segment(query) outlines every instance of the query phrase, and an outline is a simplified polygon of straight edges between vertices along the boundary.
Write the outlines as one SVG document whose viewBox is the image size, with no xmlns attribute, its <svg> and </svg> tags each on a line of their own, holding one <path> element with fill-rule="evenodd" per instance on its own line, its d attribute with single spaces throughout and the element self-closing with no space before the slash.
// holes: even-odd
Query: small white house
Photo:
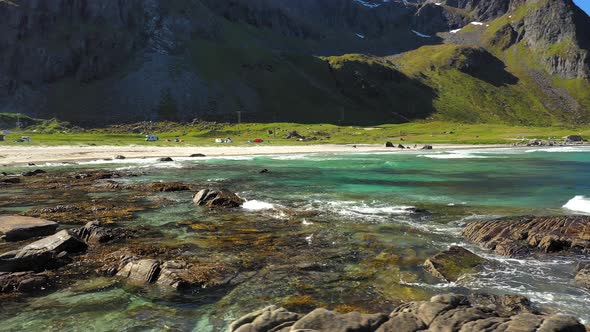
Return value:
<svg viewBox="0 0 590 332">
<path fill-rule="evenodd" d="M 149 134 L 145 136 L 145 141 L 150 142 L 154 142 L 159 140 L 158 136 L 156 135 Z"/>
<path fill-rule="evenodd" d="M 28 136 L 22 136 L 21 139 L 23 142 L 31 142 L 31 138 Z"/>
<path fill-rule="evenodd" d="M 225 141 L 225 140 L 221 138 L 219 138 L 215 139 L 215 142 L 218 143 L 224 143 Z"/>
</svg>

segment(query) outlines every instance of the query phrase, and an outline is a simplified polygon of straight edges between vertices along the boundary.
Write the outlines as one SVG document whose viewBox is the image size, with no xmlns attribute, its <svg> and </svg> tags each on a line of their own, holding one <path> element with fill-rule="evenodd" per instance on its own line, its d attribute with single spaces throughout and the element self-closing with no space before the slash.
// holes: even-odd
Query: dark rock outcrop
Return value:
<svg viewBox="0 0 590 332">
<path fill-rule="evenodd" d="M 526 2 L 518 0 L 503 1 L 510 5 L 509 16 L 508 22 L 495 31 L 489 43 L 500 48 L 505 49 L 514 44 L 521 41 L 536 54 L 536 60 L 540 62 L 549 73 L 568 79 L 577 78 L 586 79 L 590 78 L 590 32 L 588 28 L 590 24 L 590 17 L 574 4 L 572 0 Z"/>
<path fill-rule="evenodd" d="M 424 266 L 427 272 L 438 278 L 449 282 L 458 280 L 462 275 L 476 271 L 476 269 L 485 263 L 485 259 L 478 256 L 466 249 L 456 246 L 452 246 L 446 251 L 441 252 L 430 258 L 425 261 Z"/>
<path fill-rule="evenodd" d="M 518 331 L 522 332 L 551 331 L 557 331 L 586 332 L 585 327 L 573 317 L 565 315 L 544 315 L 527 312 L 521 312 L 514 314 L 505 314 L 491 307 L 482 307 L 471 303 L 468 298 L 462 295 L 447 294 L 435 296 L 426 302 L 413 302 L 404 304 L 397 308 L 390 314 L 376 314 L 372 315 L 353 312 L 346 314 L 341 314 L 323 309 L 317 309 L 306 315 L 300 315 L 275 306 L 268 307 L 244 316 L 230 325 L 229 332 L 266 332 L 270 331 L 293 332 L 299 331 L 320 332 L 405 332 L 428 331 L 473 332 Z"/>
<path fill-rule="evenodd" d="M 96 244 L 109 242 L 115 238 L 115 236 L 112 229 L 109 229 L 101 226 L 100 222 L 96 221 L 92 221 L 87 223 L 84 227 L 80 228 L 77 232 L 77 234 L 81 239 L 90 244 Z"/>
<path fill-rule="evenodd" d="M 54 234 L 58 226 L 59 225 L 55 222 L 43 219 L 19 216 L 0 216 L 0 237 L 7 241 L 18 241 L 26 239 Z"/>
<path fill-rule="evenodd" d="M 214 189 L 203 189 L 194 195 L 193 199 L 193 203 L 200 206 L 206 206 L 212 208 L 234 208 L 239 207 L 245 202 L 240 197 L 230 191 L 226 189 L 212 190 Z"/>
<path fill-rule="evenodd" d="M 544 217 L 522 216 L 520 217 L 509 217 L 488 221 L 472 223 L 464 229 L 463 234 L 466 238 L 488 249 L 494 250 L 497 254 L 505 256 L 520 256 L 535 252 L 549 253 L 567 251 L 586 253 L 590 252 L 590 216 L 552 216 Z"/>
<path fill-rule="evenodd" d="M 481 21 L 495 18 L 501 16 L 507 12 L 511 3 L 517 1 L 507 0 L 444 0 L 440 1 L 436 0 L 435 2 L 445 6 L 461 9 L 469 13 L 472 19 L 481 20 Z"/>
<path fill-rule="evenodd" d="M 462 12 L 454 8 L 435 4 L 436 3 L 427 3 L 420 7 L 412 19 L 412 29 L 421 33 L 429 35 L 433 35 L 439 32 L 444 32 L 455 29 L 464 27 L 472 18 L 467 15 L 467 12 Z"/>
<path fill-rule="evenodd" d="M 53 235 L 32 243 L 20 249 L 4 253 L 0 255 L 0 272 L 37 271 L 42 271 L 48 269 L 54 269 L 69 263 L 69 255 L 82 252 L 87 249 L 87 244 L 79 238 L 72 232 L 67 230 L 63 230 Z"/>
</svg>

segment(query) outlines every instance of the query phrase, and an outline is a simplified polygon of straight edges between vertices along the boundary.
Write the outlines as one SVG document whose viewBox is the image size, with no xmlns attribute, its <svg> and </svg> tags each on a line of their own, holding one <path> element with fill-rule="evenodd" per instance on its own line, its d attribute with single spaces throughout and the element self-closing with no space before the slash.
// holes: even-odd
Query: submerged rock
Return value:
<svg viewBox="0 0 590 332">
<path fill-rule="evenodd" d="M 464 274 L 473 272 L 480 266 L 487 261 L 466 249 L 456 246 L 452 246 L 446 251 L 439 253 L 425 261 L 424 266 L 427 272 L 438 278 L 449 282 L 458 280 Z"/>
<path fill-rule="evenodd" d="M 64 230 L 53 235 L 32 243 L 18 250 L 8 252 L 0 255 L 0 272 L 35 271 L 40 271 L 57 268 L 68 263 L 70 254 L 84 252 L 87 248 L 87 244 L 79 238 L 72 231 Z"/>
<path fill-rule="evenodd" d="M 575 283 L 579 286 L 587 289 L 590 290 L 590 262 L 585 262 L 578 264 L 578 265 L 576 269 Z"/>
<path fill-rule="evenodd" d="M 454 332 L 505 331 L 533 332 L 538 331 L 559 331 L 586 332 L 585 327 L 572 316 L 562 315 L 543 315 L 526 312 L 510 315 L 506 315 L 489 307 L 474 305 L 464 295 L 446 294 L 432 297 L 430 301 L 406 303 L 397 308 L 390 314 L 363 314 L 356 312 L 342 314 L 327 310 L 323 308 L 317 309 L 306 315 L 300 315 L 275 306 L 271 306 L 244 316 L 232 323 L 229 328 L 229 332 L 259 332 L 276 331 L 293 332 L 297 331 L 342 332 L 354 331 L 383 332 L 448 331 Z"/>
<path fill-rule="evenodd" d="M 525 216 L 509 217 L 488 221 L 472 223 L 464 229 L 463 234 L 466 238 L 488 249 L 494 250 L 497 254 L 510 257 L 526 255 L 532 252 L 547 253 L 570 251 L 585 253 L 590 253 L 590 216 L 549 216 L 545 217 Z"/>
<path fill-rule="evenodd" d="M 0 184 L 17 184 L 21 183 L 21 182 L 20 178 L 14 177 L 9 177 L 5 178 L 0 178 Z"/>
<path fill-rule="evenodd" d="M 163 162 L 173 162 L 174 160 L 172 158 L 168 157 L 162 157 L 164 158 L 160 158 L 156 161 Z"/>
<path fill-rule="evenodd" d="M 46 171 L 44 171 L 40 169 L 37 169 L 33 171 L 27 171 L 22 173 L 21 175 L 25 177 L 30 177 L 42 174 L 46 174 Z"/>
<path fill-rule="evenodd" d="M 49 286 L 49 278 L 46 274 L 30 272 L 16 272 L 14 273 L 0 272 L 0 293 L 11 293 L 15 292 L 24 293 L 31 293 L 41 291 L 47 289 Z"/>
<path fill-rule="evenodd" d="M 127 186 L 127 188 L 135 190 L 147 191 L 156 192 L 169 192 L 188 191 L 192 188 L 187 184 L 180 182 L 152 182 L 154 183 L 142 184 L 138 184 Z"/>
<path fill-rule="evenodd" d="M 195 153 L 197 154 L 191 154 L 190 156 L 191 158 L 206 157 L 206 155 L 199 153 Z"/>
<path fill-rule="evenodd" d="M 211 208 L 234 208 L 239 207 L 245 202 L 240 197 L 226 189 L 212 190 L 214 189 L 203 189 L 194 195 L 193 199 L 193 203 L 200 206 L 204 205 Z"/>
<path fill-rule="evenodd" d="M 43 219 L 19 216 L 0 216 L 0 237 L 7 241 L 19 241 L 35 237 L 46 236 L 54 234 L 58 226 L 59 225 L 55 222 Z"/>
</svg>

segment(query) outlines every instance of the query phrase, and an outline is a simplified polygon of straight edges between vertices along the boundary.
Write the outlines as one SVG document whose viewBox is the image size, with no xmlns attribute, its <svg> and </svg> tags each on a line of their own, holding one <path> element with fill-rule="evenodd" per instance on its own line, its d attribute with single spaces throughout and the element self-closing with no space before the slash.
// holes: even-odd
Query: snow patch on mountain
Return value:
<svg viewBox="0 0 590 332">
<path fill-rule="evenodd" d="M 411 30 L 413 33 L 420 37 L 425 38 L 431 38 L 431 36 L 429 35 L 424 34 L 416 31 L 415 30 Z"/>
<path fill-rule="evenodd" d="M 360 0 L 352 0 L 355 2 L 365 7 L 373 9 L 379 7 L 384 3 L 388 3 L 391 1 L 389 0 L 374 1 Z M 404 0 L 404 4 L 405 2 L 405 0 Z"/>
</svg>

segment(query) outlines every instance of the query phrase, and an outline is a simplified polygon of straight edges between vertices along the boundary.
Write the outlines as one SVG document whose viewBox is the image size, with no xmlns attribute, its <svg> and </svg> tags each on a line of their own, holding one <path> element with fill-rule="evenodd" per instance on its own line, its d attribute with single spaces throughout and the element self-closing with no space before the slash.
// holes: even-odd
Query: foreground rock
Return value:
<svg viewBox="0 0 590 332">
<path fill-rule="evenodd" d="M 463 248 L 456 246 L 452 246 L 449 250 L 439 253 L 425 261 L 424 266 L 427 272 L 438 278 L 448 282 L 453 282 L 458 280 L 462 275 L 475 272 L 477 268 L 484 264 L 486 260 Z"/>
<path fill-rule="evenodd" d="M 215 280 L 201 271 L 199 266 L 178 260 L 172 260 L 163 262 L 155 259 L 141 259 L 128 257 L 123 259 L 120 267 L 116 274 L 116 276 L 133 285 L 144 286 L 153 284 L 158 286 L 165 290 L 180 291 L 198 288 L 204 288 L 222 285 L 229 281 L 231 277 Z"/>
<path fill-rule="evenodd" d="M 466 238 L 488 249 L 494 250 L 499 255 L 515 257 L 537 252 L 544 253 L 562 252 L 566 251 L 580 253 L 590 253 L 590 216 L 551 216 L 545 217 L 522 216 L 518 217 L 509 217 L 488 221 L 472 223 L 464 229 L 463 234 Z"/>
<path fill-rule="evenodd" d="M 541 331 L 586 332 L 585 327 L 573 317 L 565 315 L 542 315 L 529 312 L 520 312 L 513 314 L 509 314 L 494 307 L 472 304 L 467 297 L 460 295 L 448 294 L 435 296 L 426 302 L 413 302 L 405 304 L 397 308 L 390 314 L 361 314 L 357 312 L 341 314 L 321 308 L 317 309 L 306 315 L 289 312 L 285 309 L 272 306 L 246 315 L 232 323 L 229 328 L 229 332 L 265 332 L 269 331 L 284 332 L 306 331 L 311 332 L 347 332 L 351 331 L 386 332 L 445 331 L 453 332 L 508 331 L 530 332 Z"/>
<path fill-rule="evenodd" d="M 35 237 L 46 236 L 54 234 L 58 226 L 55 222 L 43 219 L 19 216 L 0 216 L 0 238 L 1 238 L 7 241 L 17 241 L 24 240 Z"/>
<path fill-rule="evenodd" d="M 239 207 L 245 202 L 240 197 L 226 189 L 212 190 L 214 189 L 203 189 L 193 196 L 193 203 L 200 206 L 206 206 L 212 208 L 234 208 Z"/>
<path fill-rule="evenodd" d="M 70 259 L 69 254 L 84 252 L 87 248 L 87 244 L 71 231 L 63 230 L 53 235 L 32 243 L 18 250 L 8 252 L 0 255 L 0 272 L 42 271 L 48 269 L 54 269 L 69 263 Z"/>
</svg>

